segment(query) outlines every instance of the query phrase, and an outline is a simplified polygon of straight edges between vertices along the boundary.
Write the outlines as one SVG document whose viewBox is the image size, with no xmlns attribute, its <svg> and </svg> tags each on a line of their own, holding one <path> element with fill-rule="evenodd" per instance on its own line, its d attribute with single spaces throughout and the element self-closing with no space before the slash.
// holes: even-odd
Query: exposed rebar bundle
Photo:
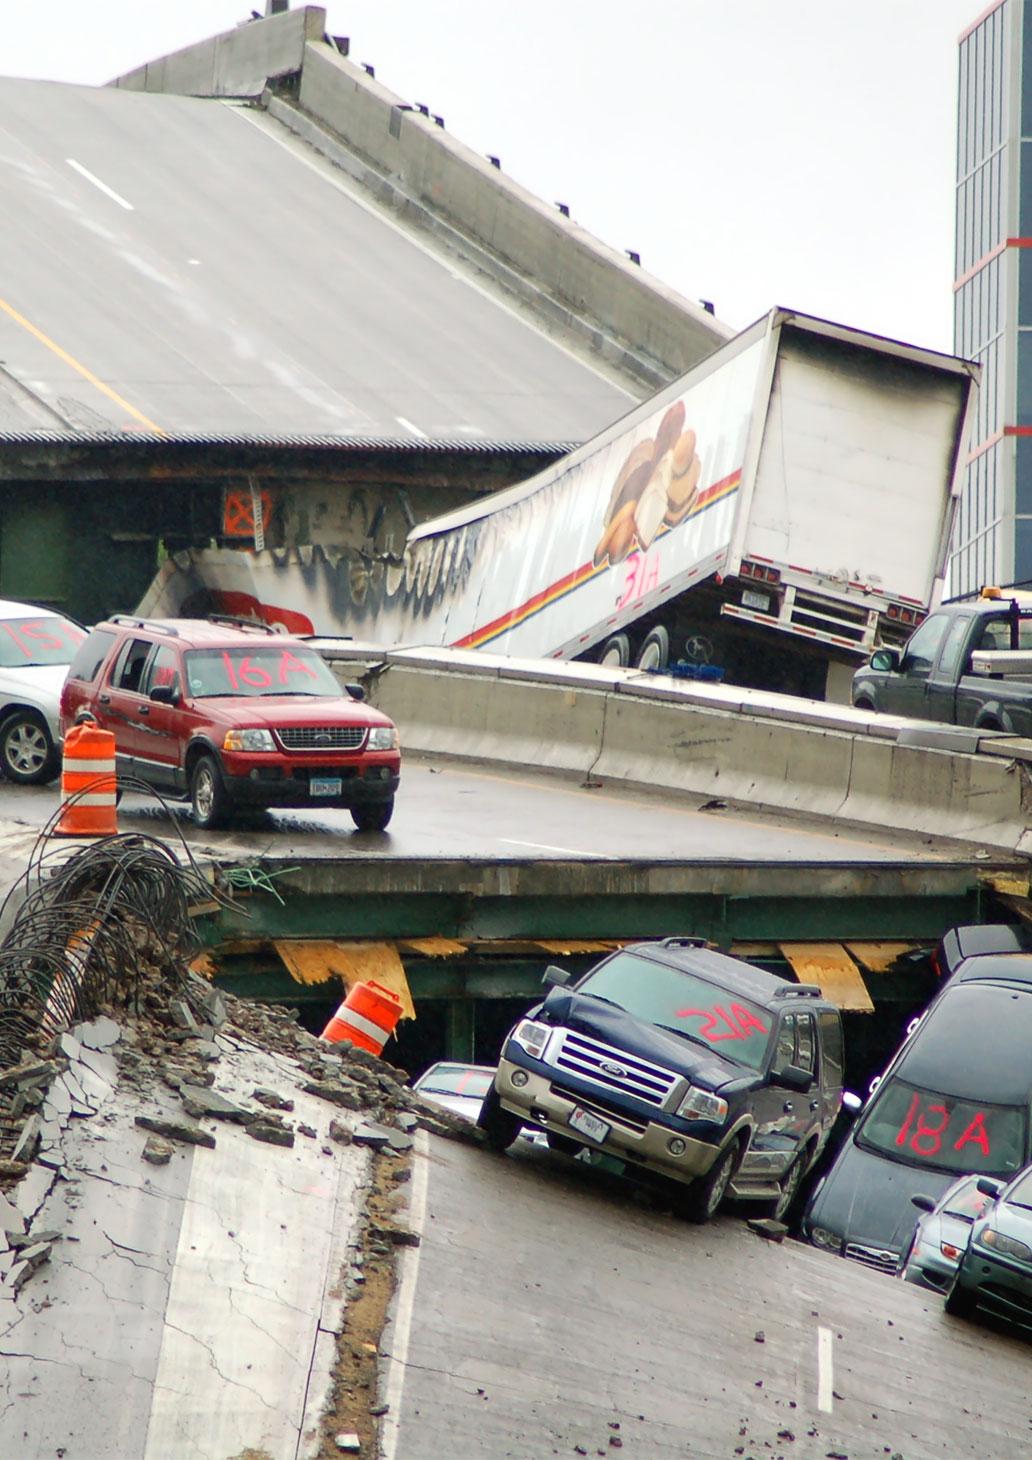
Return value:
<svg viewBox="0 0 1032 1460">
<path fill-rule="evenodd" d="M 0 1068 L 16 1064 L 27 1048 L 37 1047 L 76 1021 L 93 1017 L 101 1006 L 114 1002 L 137 1008 L 137 975 L 143 951 L 151 971 L 156 964 L 169 979 L 169 996 L 191 997 L 186 965 L 199 946 L 190 909 L 200 902 L 232 904 L 205 879 L 184 840 L 180 858 L 166 842 L 139 833 L 119 834 L 93 841 L 69 855 L 68 843 L 52 838 L 58 812 L 37 839 L 25 873 L 11 888 L 0 909 L 0 926 L 9 926 L 0 946 Z"/>
</svg>

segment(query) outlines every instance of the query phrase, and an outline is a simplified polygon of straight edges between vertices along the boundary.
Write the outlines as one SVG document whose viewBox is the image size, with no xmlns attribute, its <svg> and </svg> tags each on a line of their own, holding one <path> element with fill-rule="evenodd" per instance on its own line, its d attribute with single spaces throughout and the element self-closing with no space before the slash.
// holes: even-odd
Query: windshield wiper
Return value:
<svg viewBox="0 0 1032 1460">
<path fill-rule="evenodd" d="M 682 1028 L 660 1024 L 657 1024 L 655 1027 L 674 1034 L 686 1040 L 697 1044 L 709 1050 L 712 1050 L 710 1043 L 702 1037 Z"/>
</svg>

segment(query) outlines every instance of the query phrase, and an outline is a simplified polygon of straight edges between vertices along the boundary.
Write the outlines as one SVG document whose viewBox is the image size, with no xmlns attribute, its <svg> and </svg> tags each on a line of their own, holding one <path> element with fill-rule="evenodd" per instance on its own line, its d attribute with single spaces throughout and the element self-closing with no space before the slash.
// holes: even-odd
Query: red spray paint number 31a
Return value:
<svg viewBox="0 0 1032 1460">
<path fill-rule="evenodd" d="M 659 554 L 632 552 L 627 559 L 623 592 L 616 605 L 618 609 L 637 601 L 658 587 L 660 571 Z"/>
</svg>

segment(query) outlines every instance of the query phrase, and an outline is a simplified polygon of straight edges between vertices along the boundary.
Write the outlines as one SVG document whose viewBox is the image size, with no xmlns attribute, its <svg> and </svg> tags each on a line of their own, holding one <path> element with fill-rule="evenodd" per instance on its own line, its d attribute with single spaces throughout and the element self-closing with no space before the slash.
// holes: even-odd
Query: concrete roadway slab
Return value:
<svg viewBox="0 0 1032 1460">
<path fill-rule="evenodd" d="M 225 860 L 236 857 L 426 860 L 451 859 L 517 862 L 545 860 L 662 863 L 805 864 L 936 867 L 945 864 L 1009 865 L 1014 860 L 995 854 L 981 858 L 968 847 L 888 829 L 883 832 L 792 816 L 731 807 L 693 797 L 608 784 L 584 786 L 575 779 L 409 756 L 404 760 L 402 783 L 392 824 L 386 833 L 357 833 L 347 811 L 324 809 L 259 813 L 221 832 L 199 832 L 193 828 L 188 807 L 174 804 L 170 813 L 143 796 L 125 795 L 118 809 L 118 828 L 168 838 L 182 834 L 195 851 Z M 18 787 L 0 783 L 0 817 L 19 852 L 32 842 L 19 828 L 42 827 L 58 808 L 58 783 L 48 787 Z"/>
<path fill-rule="evenodd" d="M 565 1157 L 524 1146 L 519 1155 L 498 1158 L 476 1149 L 421 1136 L 412 1185 L 411 1222 L 422 1235 L 421 1247 L 407 1250 L 391 1325 L 383 1340 L 384 1460 L 538 1460 L 549 1455 L 615 1455 L 641 1460 L 730 1460 L 734 1457 L 948 1460 L 1021 1460 L 1029 1454 L 1028 1343 L 947 1317 L 937 1296 L 797 1243 L 769 1244 L 731 1215 L 699 1229 L 633 1200 L 628 1187 Z"/>
<path fill-rule="evenodd" d="M 634 399 L 463 268 L 377 207 L 338 170 L 263 114 L 220 101 L 0 78 L 0 210 L 6 222 L 0 320 L 5 385 L 0 381 L 0 431 L 71 429 L 225 435 L 347 435 L 409 439 L 565 441 L 586 439 L 623 414 Z"/>
</svg>

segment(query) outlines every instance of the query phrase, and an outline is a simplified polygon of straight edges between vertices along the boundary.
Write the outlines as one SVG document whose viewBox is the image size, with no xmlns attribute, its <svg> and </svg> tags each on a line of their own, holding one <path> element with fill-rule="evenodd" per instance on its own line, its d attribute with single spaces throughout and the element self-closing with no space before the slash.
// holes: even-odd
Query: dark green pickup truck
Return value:
<svg viewBox="0 0 1032 1460">
<path fill-rule="evenodd" d="M 853 677 L 852 702 L 856 708 L 1032 737 L 1032 594 L 1013 594 L 990 590 L 977 599 L 945 604 L 930 614 L 901 649 L 881 648 Z"/>
</svg>

